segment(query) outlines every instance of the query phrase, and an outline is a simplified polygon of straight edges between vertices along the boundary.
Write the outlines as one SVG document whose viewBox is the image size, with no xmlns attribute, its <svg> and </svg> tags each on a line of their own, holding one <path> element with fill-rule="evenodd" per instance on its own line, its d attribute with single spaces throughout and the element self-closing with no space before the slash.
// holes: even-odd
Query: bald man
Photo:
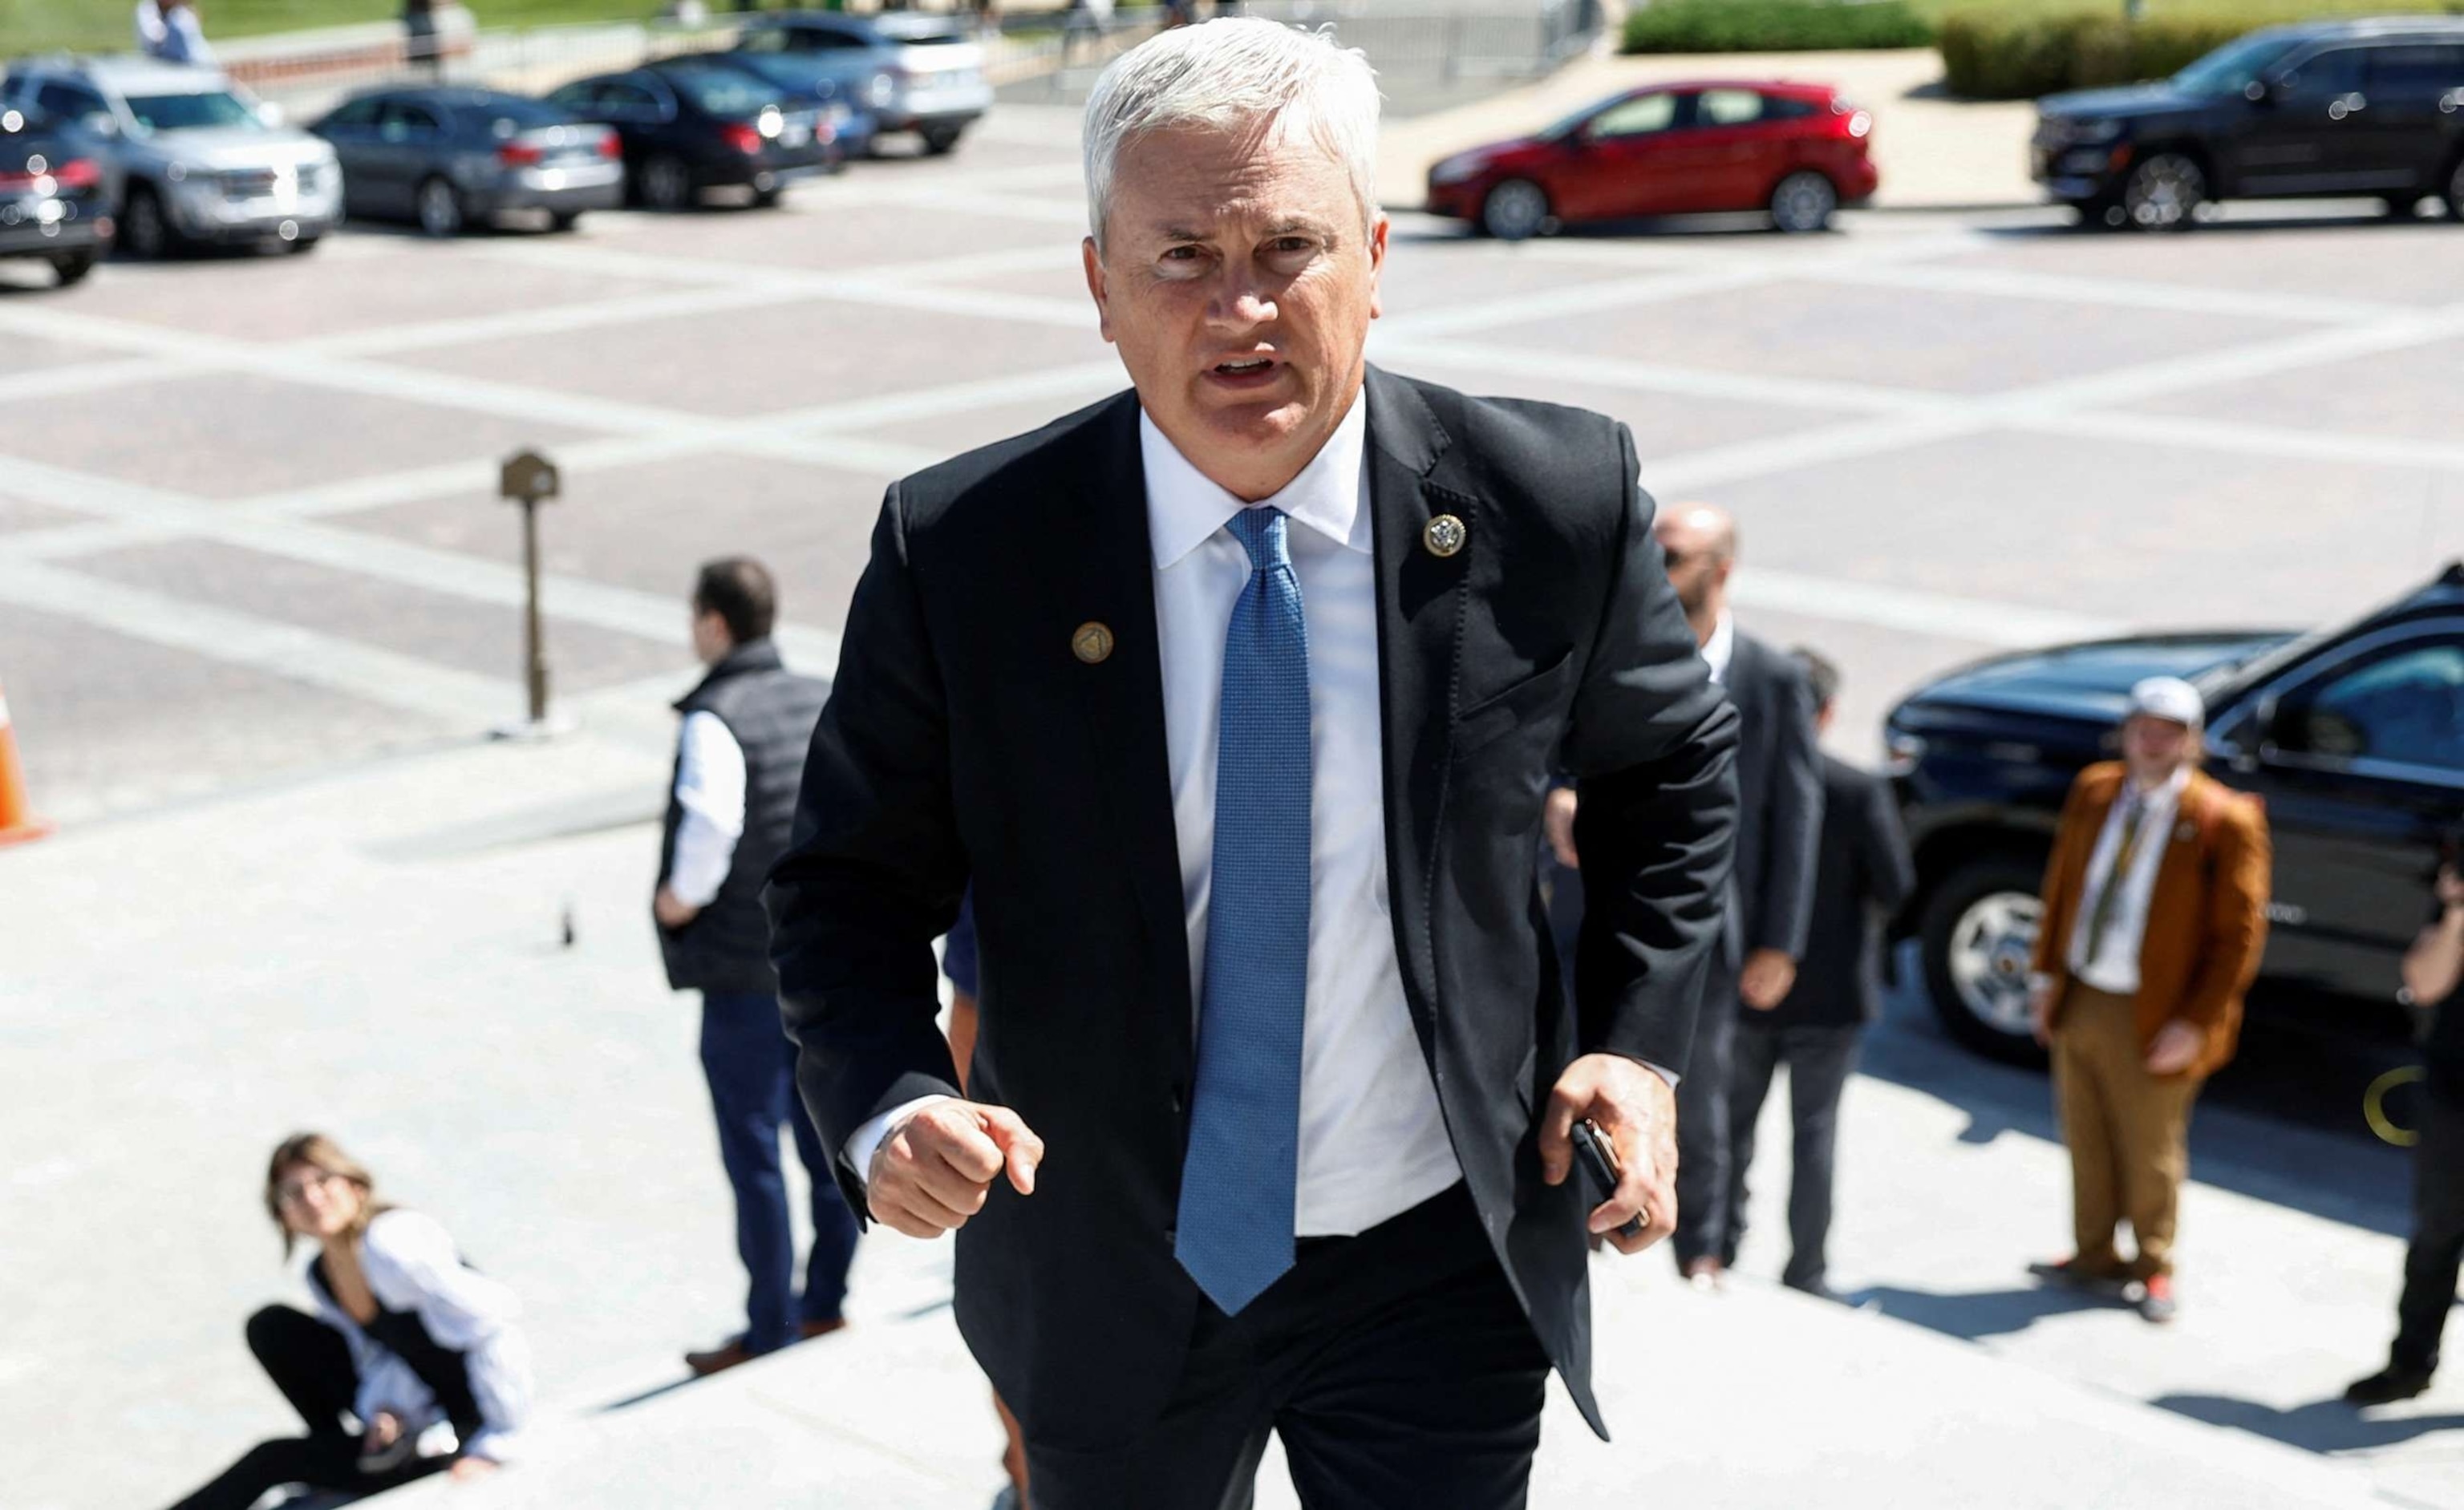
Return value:
<svg viewBox="0 0 2464 1510">
<path fill-rule="evenodd" d="M 1672 1247 L 1682 1272 L 1699 1285 L 1717 1286 L 1732 1261 L 1742 1224 L 1731 1211 L 1730 1055 L 1740 1012 L 1769 1013 L 1789 996 L 1810 930 L 1823 802 L 1815 702 L 1801 662 L 1737 629 L 1729 611 L 1729 584 L 1739 551 L 1734 519 L 1716 506 L 1689 502 L 1665 511 L 1654 526 L 1671 581 L 1714 681 L 1723 686 L 1742 715 L 1739 751 L 1740 825 L 1721 952 L 1679 1092 L 1679 1223 Z"/>
</svg>

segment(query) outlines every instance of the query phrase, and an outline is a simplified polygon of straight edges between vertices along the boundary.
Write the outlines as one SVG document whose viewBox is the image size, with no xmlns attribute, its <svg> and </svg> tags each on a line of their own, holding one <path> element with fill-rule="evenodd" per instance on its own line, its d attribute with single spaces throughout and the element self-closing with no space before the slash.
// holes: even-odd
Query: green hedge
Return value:
<svg viewBox="0 0 2464 1510">
<path fill-rule="evenodd" d="M 1627 53 L 1692 53 L 1768 52 L 1919 47 L 1934 42 L 1934 29 L 1903 0 L 1655 0 L 1625 17 L 1621 50 Z"/>
<path fill-rule="evenodd" d="M 2218 13 L 2146 18 L 2133 24 L 2109 11 L 2032 14 L 1982 10 L 1956 11 L 1942 19 L 1938 43 L 1950 94 L 1981 99 L 2031 98 L 2049 93 L 2164 77 L 2236 37 L 2283 20 L 2282 15 L 2234 14 L 2223 7 Z M 2389 11 L 2422 10 L 2397 2 Z M 2464 9 L 2451 1 L 2444 9 Z"/>
</svg>

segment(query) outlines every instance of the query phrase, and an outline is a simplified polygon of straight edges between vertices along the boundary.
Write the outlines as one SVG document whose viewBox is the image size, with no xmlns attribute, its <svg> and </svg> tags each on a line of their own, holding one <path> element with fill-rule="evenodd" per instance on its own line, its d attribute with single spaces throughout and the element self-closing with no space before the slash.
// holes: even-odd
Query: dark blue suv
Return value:
<svg viewBox="0 0 2464 1510">
<path fill-rule="evenodd" d="M 2411 215 L 2425 197 L 2436 195 L 2464 219 L 2464 17 L 2417 16 L 2273 27 L 2240 37 L 2159 82 L 2054 95 L 2039 100 L 2032 171 L 2057 200 L 2076 205 L 2086 222 L 2164 231 L 2189 228 L 2201 206 L 2220 198 L 2378 197 L 2396 215 Z"/>
<path fill-rule="evenodd" d="M 2206 766 L 2224 783 L 2265 799 L 2276 849 L 2270 935 L 2253 1010 L 2296 1014 L 2329 1032 L 2392 1039 L 2404 1032 L 2398 964 L 2424 918 L 2440 848 L 2464 814 L 2464 561 L 2421 588 L 2350 624 L 2321 632 L 2236 631 L 2111 640 L 1993 658 L 1952 672 L 1910 695 L 1888 715 L 1886 736 L 1896 791 L 1916 854 L 1921 883 L 1896 931 L 1919 938 L 1928 994 L 1952 1035 L 1970 1046 L 2014 1061 L 2035 1057 L 2025 996 L 2042 871 L 2065 793 L 2079 768 L 2112 755 L 2128 686 L 2149 674 L 2184 675 L 2206 696 Z"/>
</svg>

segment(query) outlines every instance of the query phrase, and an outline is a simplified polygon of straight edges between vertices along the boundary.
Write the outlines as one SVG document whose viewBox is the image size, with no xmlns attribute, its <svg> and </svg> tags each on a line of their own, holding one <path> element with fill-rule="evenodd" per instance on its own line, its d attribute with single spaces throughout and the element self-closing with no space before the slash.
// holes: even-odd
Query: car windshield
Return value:
<svg viewBox="0 0 2464 1510">
<path fill-rule="evenodd" d="M 752 115 L 780 100 L 776 87 L 749 74 L 731 70 L 696 69 L 676 71 L 669 76 L 671 82 L 701 110 L 716 117 Z"/>
<path fill-rule="evenodd" d="M 174 131 L 210 127 L 262 127 L 262 121 L 248 104 L 228 91 L 127 98 L 126 104 L 134 119 L 148 131 Z"/>
<path fill-rule="evenodd" d="M 2172 79 L 2177 87 L 2188 93 L 2211 97 L 2226 97 L 2242 94 L 2250 84 L 2262 78 L 2269 70 L 2298 44 L 2298 38 L 2262 34 L 2245 37 L 2217 49 L 2180 71 Z"/>
</svg>

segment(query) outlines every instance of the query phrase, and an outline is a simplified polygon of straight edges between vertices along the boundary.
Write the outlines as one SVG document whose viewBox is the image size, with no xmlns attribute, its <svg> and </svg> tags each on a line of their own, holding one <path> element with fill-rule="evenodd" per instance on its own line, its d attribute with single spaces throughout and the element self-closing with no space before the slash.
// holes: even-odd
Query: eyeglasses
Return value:
<svg viewBox="0 0 2464 1510">
<path fill-rule="evenodd" d="M 277 1184 L 275 1192 L 278 1204 L 293 1205 L 303 1203 L 310 1189 L 321 1189 L 340 1176 L 319 1169 L 299 1177 Z"/>
</svg>

